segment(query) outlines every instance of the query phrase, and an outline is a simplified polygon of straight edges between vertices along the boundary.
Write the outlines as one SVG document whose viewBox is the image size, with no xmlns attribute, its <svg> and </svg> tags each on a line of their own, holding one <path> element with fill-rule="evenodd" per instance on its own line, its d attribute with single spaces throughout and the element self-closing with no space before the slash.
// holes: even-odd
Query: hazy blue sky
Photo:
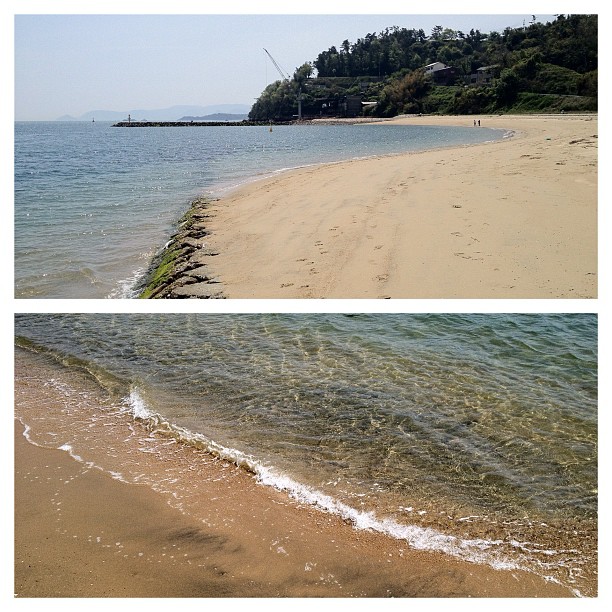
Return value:
<svg viewBox="0 0 612 612">
<path fill-rule="evenodd" d="M 436 24 L 464 31 L 476 28 L 484 32 L 519 26 L 531 20 L 531 14 L 501 15 L 275 15 L 138 15 L 15 14 L 15 119 L 20 120 L 49 120 L 67 114 L 78 116 L 90 110 L 128 110 L 138 108 L 162 108 L 179 104 L 208 105 L 231 103 L 251 104 L 268 83 L 278 78 L 278 73 L 263 51 L 266 47 L 281 66 L 291 74 L 301 63 L 314 60 L 320 51 L 340 45 L 345 38 L 352 42 L 370 32 L 379 32 L 393 25 L 409 28 L 423 28 L 428 35 Z M 554 16 L 535 14 L 539 21 L 552 21 Z M 53 2 L 38 5 L 52 12 Z"/>
</svg>

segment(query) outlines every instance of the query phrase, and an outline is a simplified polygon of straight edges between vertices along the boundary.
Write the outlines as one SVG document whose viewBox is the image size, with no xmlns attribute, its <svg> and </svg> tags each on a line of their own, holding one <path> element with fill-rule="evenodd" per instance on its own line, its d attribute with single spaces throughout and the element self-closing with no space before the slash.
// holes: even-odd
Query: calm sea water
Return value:
<svg viewBox="0 0 612 612">
<path fill-rule="evenodd" d="M 92 422 L 104 413 L 107 420 L 126 419 L 140 423 L 148 452 L 168 453 L 168 436 L 228 458 L 254 472 L 261 481 L 330 512 L 340 513 L 356 525 L 408 540 L 413 546 L 436 549 L 499 567 L 524 567 L 588 593 L 597 580 L 597 315 L 569 314 L 438 314 L 422 315 L 378 314 L 298 314 L 294 315 L 210 314 L 27 315 L 16 315 L 17 342 L 54 366 L 43 378 L 78 403 L 87 394 L 72 373 L 88 371 L 110 398 L 90 409 L 87 403 L 68 416 L 53 414 L 50 405 L 36 405 L 24 419 L 49 446 L 74 445 L 85 461 L 93 439 Z M 117 450 L 112 470 L 130 473 Z M 151 432 L 163 432 L 156 447 Z"/>
<path fill-rule="evenodd" d="M 200 195 L 218 195 L 228 188 L 283 169 L 345 159 L 485 141 L 502 137 L 502 132 L 487 129 L 376 125 L 316 126 L 276 126 L 271 133 L 267 127 L 115 128 L 108 122 L 16 122 L 15 127 L 15 296 L 21 298 L 79 298 L 134 297 L 134 286 L 146 270 L 153 255 L 164 245 L 179 218 L 188 208 L 190 201 Z"/>
</svg>

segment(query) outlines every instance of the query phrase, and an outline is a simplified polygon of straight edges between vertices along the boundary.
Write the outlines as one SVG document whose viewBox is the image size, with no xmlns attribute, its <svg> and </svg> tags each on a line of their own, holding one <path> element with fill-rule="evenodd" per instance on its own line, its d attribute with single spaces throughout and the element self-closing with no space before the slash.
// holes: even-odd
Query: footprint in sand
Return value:
<svg viewBox="0 0 612 612">
<path fill-rule="evenodd" d="M 375 248 L 375 250 L 381 250 L 379 249 L 383 248 L 384 245 L 377 245 L 373 248 Z"/>
<path fill-rule="evenodd" d="M 282 288 L 289 287 L 294 285 L 294 283 L 284 283 L 279 286 Z"/>
<path fill-rule="evenodd" d="M 452 232 L 451 235 L 458 237 L 462 237 L 462 233 L 457 231 L 458 232 Z"/>
</svg>

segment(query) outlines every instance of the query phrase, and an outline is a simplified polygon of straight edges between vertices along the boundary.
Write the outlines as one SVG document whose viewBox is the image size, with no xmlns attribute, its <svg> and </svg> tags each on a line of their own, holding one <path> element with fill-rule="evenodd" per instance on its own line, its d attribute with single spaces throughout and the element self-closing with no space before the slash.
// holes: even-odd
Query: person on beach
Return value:
<svg viewBox="0 0 612 612">
<path fill-rule="evenodd" d="M 479 119 L 478 122 L 478 127 L 480 127 L 481 123 Z"/>
</svg>

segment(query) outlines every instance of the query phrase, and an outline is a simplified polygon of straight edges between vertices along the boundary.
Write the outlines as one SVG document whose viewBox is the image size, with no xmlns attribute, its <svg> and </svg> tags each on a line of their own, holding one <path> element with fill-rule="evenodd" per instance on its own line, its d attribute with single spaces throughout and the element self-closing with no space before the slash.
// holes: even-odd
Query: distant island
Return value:
<svg viewBox="0 0 612 612">
<path fill-rule="evenodd" d="M 77 117 L 66 115 L 57 118 L 56 121 L 122 121 L 130 116 L 135 121 L 182 121 L 204 116 L 227 115 L 233 117 L 246 118 L 251 106 L 244 104 L 217 104 L 208 106 L 188 105 L 180 105 L 159 109 L 148 109 L 136 108 L 118 111 L 112 110 L 91 110 Z M 214 118 L 207 121 L 215 121 L 223 119 Z"/>
<path fill-rule="evenodd" d="M 202 116 L 185 116 L 180 118 L 179 121 L 208 121 L 206 122 L 217 121 L 222 122 L 229 121 L 233 122 L 242 121 L 247 119 L 248 115 L 247 113 L 242 114 L 222 113 L 215 113 L 211 114 Z"/>
</svg>

